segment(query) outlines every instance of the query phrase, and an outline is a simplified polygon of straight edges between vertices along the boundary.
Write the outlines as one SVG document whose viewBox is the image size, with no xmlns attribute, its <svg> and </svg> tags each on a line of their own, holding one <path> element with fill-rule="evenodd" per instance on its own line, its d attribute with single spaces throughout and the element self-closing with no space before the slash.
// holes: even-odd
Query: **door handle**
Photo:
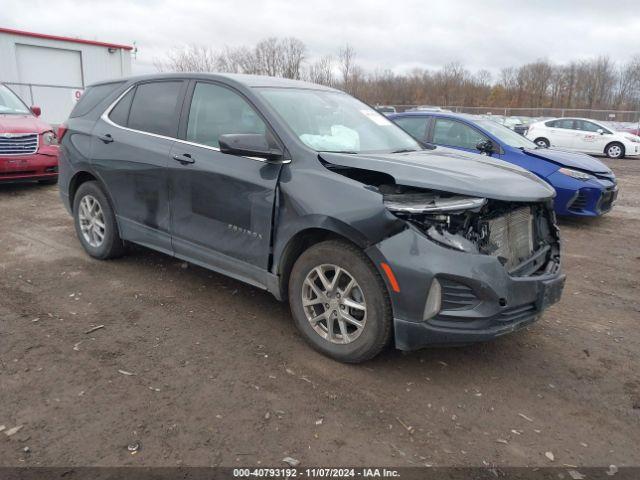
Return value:
<svg viewBox="0 0 640 480">
<path fill-rule="evenodd" d="M 114 140 L 110 133 L 105 134 L 97 137 L 106 144 L 113 142 Z"/>
<path fill-rule="evenodd" d="M 195 163 L 195 159 L 192 158 L 190 154 L 189 155 L 188 153 L 179 155 L 177 154 L 172 156 L 173 159 L 183 165 L 191 164 Z"/>
</svg>

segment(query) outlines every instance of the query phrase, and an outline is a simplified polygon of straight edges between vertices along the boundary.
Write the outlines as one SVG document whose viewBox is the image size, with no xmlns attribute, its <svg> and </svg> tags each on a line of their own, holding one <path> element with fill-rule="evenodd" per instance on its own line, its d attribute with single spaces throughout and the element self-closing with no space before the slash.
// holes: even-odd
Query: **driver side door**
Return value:
<svg viewBox="0 0 640 480">
<path fill-rule="evenodd" d="M 182 115 L 179 137 L 174 144 L 169 157 L 169 183 L 171 210 L 171 232 L 173 249 L 176 255 L 252 284 L 264 287 L 270 252 L 271 230 L 276 188 L 282 163 L 221 153 L 218 140 L 220 135 L 244 133 L 271 134 L 267 123 L 247 99 L 234 89 L 219 83 L 203 81 L 191 81 Z"/>
<path fill-rule="evenodd" d="M 595 123 L 585 120 L 575 120 L 575 131 L 573 149 L 581 152 L 594 153 L 602 153 L 609 140 L 607 130 Z M 601 133 L 597 130 L 601 130 L 605 133 Z"/>
<path fill-rule="evenodd" d="M 476 147 L 479 143 L 484 142 L 491 141 L 488 137 L 476 129 L 460 121 L 448 118 L 435 118 L 431 136 L 431 143 L 437 145 L 466 151 L 474 153 L 480 153 Z M 494 156 L 498 156 L 496 145 L 493 141 L 495 152 Z"/>
</svg>

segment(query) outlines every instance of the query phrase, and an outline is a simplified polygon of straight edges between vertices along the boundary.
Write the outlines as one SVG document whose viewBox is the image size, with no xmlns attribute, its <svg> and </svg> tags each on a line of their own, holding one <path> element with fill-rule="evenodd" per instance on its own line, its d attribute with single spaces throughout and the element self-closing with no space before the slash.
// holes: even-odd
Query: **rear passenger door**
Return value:
<svg viewBox="0 0 640 480">
<path fill-rule="evenodd" d="M 575 149 L 576 137 L 576 132 L 574 129 L 574 119 L 559 119 L 544 123 L 549 129 L 549 140 L 552 146 L 570 150 Z"/>
<path fill-rule="evenodd" d="M 170 222 L 167 170 L 171 148 L 177 135 L 179 116 L 188 82 L 178 79 L 139 83 L 131 87 L 97 122 L 93 131 L 92 161 L 94 169 L 106 186 L 116 212 L 121 235 L 125 239 L 171 253 Z"/>
<path fill-rule="evenodd" d="M 241 93 L 221 83 L 194 81 L 190 86 L 183 112 L 180 139 L 172 148 L 169 170 L 171 199 L 172 239 L 175 254 L 257 285 L 264 286 L 269 261 L 272 220 L 276 187 L 281 165 L 261 159 L 224 154 L 219 151 L 219 136 L 225 134 L 266 134 L 276 141 L 265 120 Z"/>
</svg>

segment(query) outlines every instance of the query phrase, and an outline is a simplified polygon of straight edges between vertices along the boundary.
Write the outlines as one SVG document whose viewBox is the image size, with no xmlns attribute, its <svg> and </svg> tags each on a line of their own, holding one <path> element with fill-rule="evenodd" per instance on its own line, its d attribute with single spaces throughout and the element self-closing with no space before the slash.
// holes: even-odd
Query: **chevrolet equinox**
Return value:
<svg viewBox="0 0 640 480">
<path fill-rule="evenodd" d="M 78 238 L 89 256 L 106 260 L 123 254 L 127 242 L 143 245 L 268 290 L 279 300 L 288 299 L 296 327 L 312 347 L 340 361 L 359 362 L 372 358 L 391 342 L 399 349 L 410 350 L 428 345 L 460 344 L 491 339 L 531 324 L 547 306 L 559 300 L 565 280 L 560 267 L 560 243 L 553 210 L 553 189 L 531 173 L 507 163 L 482 156 L 419 143 L 375 110 L 339 90 L 299 81 L 247 75 L 190 74 L 162 74 L 93 85 L 85 93 L 61 129 L 60 188 L 62 200 L 73 217 Z"/>
</svg>

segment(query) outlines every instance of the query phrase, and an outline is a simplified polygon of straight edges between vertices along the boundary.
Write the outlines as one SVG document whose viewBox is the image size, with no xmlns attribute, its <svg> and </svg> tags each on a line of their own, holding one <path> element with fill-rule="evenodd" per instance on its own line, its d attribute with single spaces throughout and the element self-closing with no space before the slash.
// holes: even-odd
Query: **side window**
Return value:
<svg viewBox="0 0 640 480">
<path fill-rule="evenodd" d="M 557 122 L 556 120 L 552 120 L 552 121 L 545 122 L 545 126 L 552 128 L 555 128 L 557 126 Z"/>
<path fill-rule="evenodd" d="M 577 120 L 576 123 L 576 129 L 579 130 L 588 132 L 592 132 L 596 133 L 601 128 L 604 132 L 609 133 L 607 130 L 600 126 L 592 122 L 587 121 L 583 120 Z"/>
<path fill-rule="evenodd" d="M 401 117 L 393 120 L 408 133 L 415 138 L 419 140 L 425 140 L 427 128 L 429 119 L 424 117 Z"/>
<path fill-rule="evenodd" d="M 560 120 L 556 120 L 552 123 L 554 123 L 553 127 L 557 128 L 566 129 L 574 129 L 574 120 L 570 119 L 558 119 Z"/>
<path fill-rule="evenodd" d="M 488 138 L 473 128 L 458 121 L 446 119 L 436 119 L 435 124 L 433 138 L 433 143 L 439 145 L 451 146 L 469 149 L 475 149 L 477 144 L 489 140 Z"/>
<path fill-rule="evenodd" d="M 268 131 L 266 125 L 247 101 L 242 97 L 228 88 L 218 85 L 207 83 L 197 83 L 194 90 L 189 112 L 186 136 L 187 141 L 219 148 L 219 136 L 225 134 L 264 134 Z"/>
<path fill-rule="evenodd" d="M 109 117 L 112 121 L 118 125 L 123 126 L 127 126 L 130 109 L 135 90 L 134 87 L 125 94 L 111 111 Z"/>
<path fill-rule="evenodd" d="M 85 115 L 95 108 L 98 104 L 119 87 L 123 85 L 124 82 L 116 82 L 112 83 L 104 84 L 88 87 L 82 95 L 70 114 L 70 118 L 80 117 Z"/>
<path fill-rule="evenodd" d="M 128 122 L 128 127 L 134 129 L 166 136 L 175 136 L 177 127 L 177 113 L 182 81 L 165 81 L 161 82 L 146 83 L 138 85 L 131 105 Z"/>
</svg>

